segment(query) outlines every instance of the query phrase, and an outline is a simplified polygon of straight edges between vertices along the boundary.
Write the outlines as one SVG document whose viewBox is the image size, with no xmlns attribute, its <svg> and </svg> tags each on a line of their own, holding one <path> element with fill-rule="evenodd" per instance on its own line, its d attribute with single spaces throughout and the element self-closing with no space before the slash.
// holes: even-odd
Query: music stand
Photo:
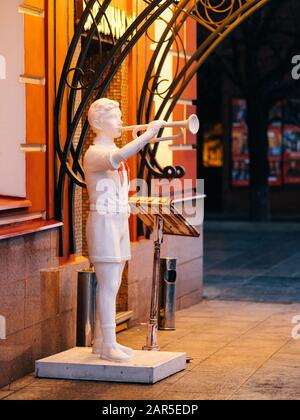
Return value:
<svg viewBox="0 0 300 420">
<path fill-rule="evenodd" d="M 153 275 L 150 317 L 148 325 L 147 343 L 143 350 L 150 351 L 159 351 L 160 349 L 157 342 L 158 328 L 159 297 L 160 275 L 160 265 L 161 247 L 164 235 L 181 236 L 198 238 L 200 234 L 197 229 L 188 222 L 183 215 L 179 213 L 171 199 L 166 198 L 144 197 L 133 196 L 129 200 L 132 213 L 138 216 L 141 221 L 147 226 L 154 235 L 154 250 Z"/>
</svg>

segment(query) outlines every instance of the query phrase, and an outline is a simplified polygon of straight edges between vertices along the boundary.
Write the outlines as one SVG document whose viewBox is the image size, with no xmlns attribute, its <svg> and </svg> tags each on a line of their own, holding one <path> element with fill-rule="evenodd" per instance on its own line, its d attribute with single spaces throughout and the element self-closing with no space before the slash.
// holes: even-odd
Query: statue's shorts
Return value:
<svg viewBox="0 0 300 420">
<path fill-rule="evenodd" d="M 104 214 L 100 214 L 96 211 L 90 211 L 87 223 L 87 238 L 90 260 L 91 263 L 103 262 L 112 263 L 119 263 L 127 261 L 131 259 L 131 252 L 128 213 Z"/>
</svg>

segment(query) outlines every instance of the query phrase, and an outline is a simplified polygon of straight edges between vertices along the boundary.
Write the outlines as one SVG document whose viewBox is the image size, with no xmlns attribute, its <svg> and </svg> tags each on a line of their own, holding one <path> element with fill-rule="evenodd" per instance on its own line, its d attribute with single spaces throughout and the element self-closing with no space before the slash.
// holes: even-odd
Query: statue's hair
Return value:
<svg viewBox="0 0 300 420">
<path fill-rule="evenodd" d="M 101 98 L 93 103 L 90 108 L 88 114 L 88 119 L 89 123 L 93 130 L 94 129 L 99 130 L 99 127 L 101 127 L 101 120 L 105 117 L 106 113 L 112 110 L 120 107 L 119 103 L 115 101 L 105 98 Z"/>
</svg>

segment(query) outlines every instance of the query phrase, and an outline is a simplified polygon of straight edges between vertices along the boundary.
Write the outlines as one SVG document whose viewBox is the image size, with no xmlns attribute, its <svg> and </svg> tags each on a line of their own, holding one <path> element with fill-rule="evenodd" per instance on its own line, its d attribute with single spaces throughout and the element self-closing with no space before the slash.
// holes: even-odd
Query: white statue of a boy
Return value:
<svg viewBox="0 0 300 420">
<path fill-rule="evenodd" d="M 123 121 L 119 103 L 108 99 L 102 98 L 92 104 L 88 116 L 90 125 L 96 136 L 93 144 L 88 150 L 84 158 L 84 169 L 90 201 L 90 211 L 87 226 L 87 237 L 90 260 L 95 268 L 98 283 L 97 292 L 95 339 L 93 350 L 93 354 L 99 354 L 101 359 L 117 362 L 126 362 L 132 360 L 133 350 L 116 343 L 116 299 L 121 283 L 126 261 L 131 259 L 129 228 L 128 219 L 130 215 L 128 200 L 129 181 L 126 160 L 140 151 L 157 135 L 164 123 L 160 121 L 155 121 L 150 124 L 148 130 L 138 138 L 120 149 L 115 145 L 114 139 L 121 137 Z"/>
</svg>

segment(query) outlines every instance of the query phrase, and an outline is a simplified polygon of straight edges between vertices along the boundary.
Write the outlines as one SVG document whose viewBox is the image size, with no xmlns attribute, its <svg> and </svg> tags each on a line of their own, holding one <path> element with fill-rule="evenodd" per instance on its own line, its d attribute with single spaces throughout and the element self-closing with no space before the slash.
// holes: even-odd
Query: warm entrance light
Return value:
<svg viewBox="0 0 300 420">
<path fill-rule="evenodd" d="M 106 10 L 105 15 L 101 20 L 98 26 L 99 33 L 105 36 L 112 36 L 116 39 L 120 39 L 126 31 L 136 18 L 135 12 L 131 17 L 126 15 L 125 11 L 113 6 L 109 6 Z M 94 23 L 93 17 L 96 17 L 100 10 L 100 5 L 96 2 L 92 10 L 93 18 L 90 14 L 85 25 L 85 30 L 89 31 Z M 84 10 L 86 6 L 84 1 Z"/>
</svg>

